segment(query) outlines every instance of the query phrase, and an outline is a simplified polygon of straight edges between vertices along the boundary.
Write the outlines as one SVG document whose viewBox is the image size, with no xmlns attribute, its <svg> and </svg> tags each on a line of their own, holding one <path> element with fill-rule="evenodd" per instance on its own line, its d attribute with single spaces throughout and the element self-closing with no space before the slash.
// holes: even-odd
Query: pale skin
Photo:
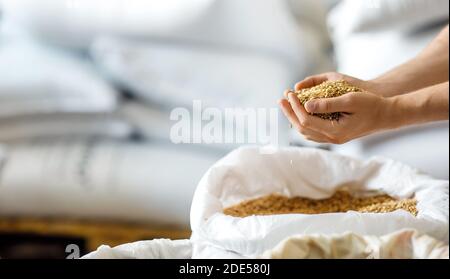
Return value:
<svg viewBox="0 0 450 279">
<path fill-rule="evenodd" d="M 449 27 L 447 26 L 421 53 L 411 60 L 399 66 L 375 79 L 366 81 L 338 73 L 327 73 L 308 77 L 295 85 L 295 90 L 312 87 L 326 81 L 342 79 L 366 91 L 362 93 L 350 93 L 335 98 L 311 100 L 303 106 L 295 95 L 286 91 L 284 99 L 278 101 L 285 115 L 296 130 L 310 140 L 322 143 L 342 144 L 357 138 L 381 131 L 399 128 L 405 126 L 449 119 Z M 331 112 L 343 112 L 342 116 L 336 121 L 324 120 L 309 113 L 329 113 Z"/>
</svg>

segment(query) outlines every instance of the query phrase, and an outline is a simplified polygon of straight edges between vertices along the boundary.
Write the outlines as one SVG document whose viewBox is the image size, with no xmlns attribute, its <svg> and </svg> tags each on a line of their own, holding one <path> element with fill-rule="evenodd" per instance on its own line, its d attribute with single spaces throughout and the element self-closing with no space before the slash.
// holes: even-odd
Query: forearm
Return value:
<svg viewBox="0 0 450 279">
<path fill-rule="evenodd" d="M 442 120 L 448 120 L 449 114 L 449 82 L 445 82 L 425 88 L 424 88 L 414 92 L 393 97 L 387 99 L 388 103 L 388 114 L 386 126 L 390 129 L 397 128 L 404 126 Z"/>
<path fill-rule="evenodd" d="M 373 80 L 369 81 L 373 85 L 372 91 L 380 95 L 387 97 L 408 93 L 426 87 L 448 81 L 449 67 L 449 30 L 447 26 L 429 46 L 413 59 L 401 65 Z"/>
</svg>

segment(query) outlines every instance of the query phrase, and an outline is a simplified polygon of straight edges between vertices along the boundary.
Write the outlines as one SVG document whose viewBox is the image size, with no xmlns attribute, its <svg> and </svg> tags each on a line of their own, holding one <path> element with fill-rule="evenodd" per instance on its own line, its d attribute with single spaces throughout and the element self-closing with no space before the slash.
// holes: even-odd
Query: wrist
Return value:
<svg viewBox="0 0 450 279">
<path fill-rule="evenodd" d="M 386 126 L 390 129 L 398 128 L 404 126 L 415 124 L 421 122 L 421 116 L 424 113 L 420 111 L 424 106 L 423 102 L 418 98 L 413 97 L 415 96 L 410 96 L 410 94 L 405 94 L 392 97 L 386 98 L 387 104 L 387 109 L 389 112 L 387 115 L 387 122 Z"/>
<path fill-rule="evenodd" d="M 384 129 L 395 129 L 408 124 L 407 119 L 409 113 L 408 108 L 405 104 L 402 96 L 396 96 L 392 97 L 385 98 L 385 102 L 384 107 L 385 107 L 384 124 Z"/>
<path fill-rule="evenodd" d="M 383 97 L 391 97 L 397 95 L 396 93 L 399 92 L 398 86 L 399 85 L 382 76 L 371 80 L 366 81 L 368 87 L 364 89 L 368 90 L 368 91 Z"/>
</svg>

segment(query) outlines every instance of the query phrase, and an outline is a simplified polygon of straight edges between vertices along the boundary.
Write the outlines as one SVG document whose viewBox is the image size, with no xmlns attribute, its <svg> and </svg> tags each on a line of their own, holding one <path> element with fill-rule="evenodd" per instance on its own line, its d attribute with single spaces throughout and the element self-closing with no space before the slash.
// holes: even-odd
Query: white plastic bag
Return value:
<svg viewBox="0 0 450 279">
<path fill-rule="evenodd" d="M 426 235 L 422 235 L 413 230 L 403 230 L 379 237 L 373 236 L 362 236 L 351 233 L 347 233 L 339 235 L 298 235 L 290 237 L 280 243 L 274 248 L 265 252 L 261 258 L 281 259 L 285 259 L 289 258 L 294 259 L 449 259 L 449 246 L 440 241 Z"/>
<path fill-rule="evenodd" d="M 230 251 L 227 251 L 219 247 L 215 247 L 208 243 L 200 241 L 193 242 L 188 239 L 177 240 L 163 239 L 152 239 L 154 240 L 139 241 L 120 245 L 113 247 L 106 245 L 102 245 L 95 250 L 83 256 L 82 259 L 192 259 L 200 258 L 215 259 L 243 259 L 246 258 Z"/>
<path fill-rule="evenodd" d="M 449 210 L 448 195 L 449 185 L 448 181 L 434 179 L 406 165 L 387 159 L 374 157 L 366 162 L 321 150 L 304 148 L 282 148 L 271 154 L 262 154 L 257 147 L 246 147 L 234 151 L 211 167 L 199 183 L 193 201 L 191 211 L 191 226 L 193 233 L 193 240 L 202 240 L 245 256 L 256 256 L 273 247 L 287 237 L 297 234 L 334 234 L 351 232 L 362 235 L 380 236 L 407 228 L 415 229 L 419 232 L 426 234 L 448 243 L 448 226 Z M 301 196 L 316 199 L 329 198 L 339 187 L 347 186 L 352 192 L 382 191 L 396 198 L 407 198 L 414 195 L 418 202 L 418 217 L 400 209 L 390 213 L 362 213 L 356 212 L 317 214 L 313 215 L 295 214 L 260 216 L 253 216 L 242 218 L 227 216 L 222 213 L 224 208 L 246 200 L 274 193 L 290 196 Z"/>
<path fill-rule="evenodd" d="M 216 1 L 206 0 L 197 0 L 185 1 L 181 0 L 149 1 L 98 0 L 79 0 L 75 1 L 43 0 L 39 1 L 31 0 L 3 0 L 1 7 L 4 21 L 18 26 L 45 40 L 67 46 L 86 47 L 98 36 L 102 34 L 145 36 L 161 35 L 169 31 L 175 32 L 190 24 L 206 12 L 211 4 Z"/>
<path fill-rule="evenodd" d="M 359 259 L 449 259 L 449 246 L 429 236 L 421 234 L 413 230 L 403 230 L 379 237 L 375 236 L 362 236 L 352 233 L 347 233 L 335 235 L 295 235 L 282 241 L 272 249 L 266 251 L 257 258 L 282 259 Z M 102 245 L 92 252 L 82 257 L 84 259 L 188 259 L 192 258 L 225 259 L 244 259 L 245 257 L 201 241 L 193 242 L 187 239 L 183 240 L 155 239 L 146 241 L 140 241 L 124 244 L 114 247 Z"/>
<path fill-rule="evenodd" d="M 191 258 L 192 250 L 192 245 L 190 241 L 186 239 L 182 240 L 154 239 L 155 240 L 141 241 L 120 245 L 112 248 L 106 245 L 103 245 L 97 248 L 98 249 L 82 257 L 84 259 L 187 259 Z"/>
<path fill-rule="evenodd" d="M 109 219 L 118 221 L 139 222 L 181 227 L 189 227 L 189 209 L 191 205 L 191 199 L 198 181 L 208 168 L 218 158 L 214 154 L 167 144 L 122 142 L 105 140 L 40 140 L 5 146 L 3 161 L 0 148 L 0 216 L 18 216 L 54 218 L 73 218 L 90 220 Z"/>
<path fill-rule="evenodd" d="M 117 107 L 117 91 L 105 81 L 101 77 L 90 63 L 70 53 L 40 43 L 31 39 L 19 37 L 1 37 L 0 54 L 0 118 L 13 118 L 19 116 L 64 113 L 113 113 Z"/>
</svg>

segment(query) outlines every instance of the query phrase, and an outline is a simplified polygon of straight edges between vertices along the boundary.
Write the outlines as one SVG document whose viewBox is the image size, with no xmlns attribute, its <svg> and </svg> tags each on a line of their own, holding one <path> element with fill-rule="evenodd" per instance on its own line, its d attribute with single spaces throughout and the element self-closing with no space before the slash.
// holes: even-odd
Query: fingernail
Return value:
<svg viewBox="0 0 450 279">
<path fill-rule="evenodd" d="M 312 113 L 310 112 L 314 112 L 316 108 L 317 105 L 315 101 L 311 100 L 307 102 L 306 101 L 305 107 L 306 111 Z"/>
</svg>

